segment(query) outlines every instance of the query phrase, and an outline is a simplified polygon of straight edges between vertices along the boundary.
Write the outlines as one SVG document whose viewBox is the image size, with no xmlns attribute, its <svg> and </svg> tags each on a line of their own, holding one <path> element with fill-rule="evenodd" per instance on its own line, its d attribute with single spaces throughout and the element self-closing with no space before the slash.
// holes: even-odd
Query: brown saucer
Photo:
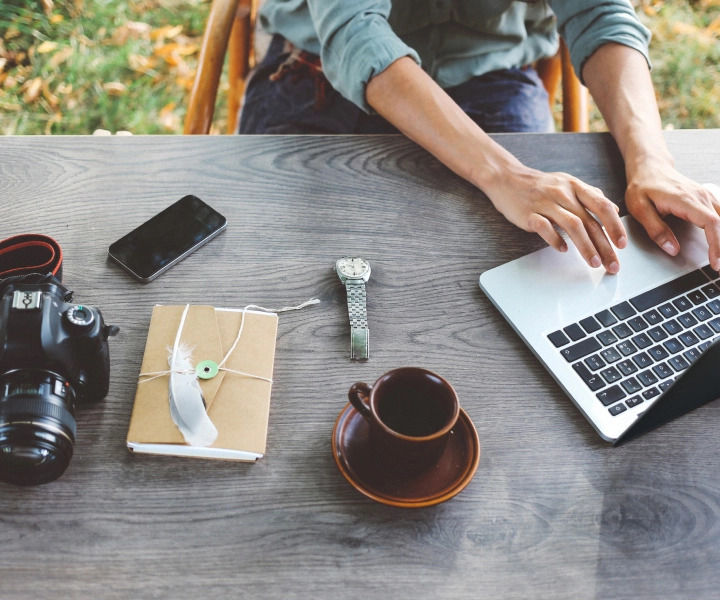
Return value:
<svg viewBox="0 0 720 600">
<path fill-rule="evenodd" d="M 434 505 L 450 499 L 467 486 L 476 471 L 480 456 L 480 444 L 475 428 L 465 411 L 461 409 L 457 424 L 451 431 L 446 449 L 437 464 L 424 472 L 410 476 L 390 475 L 383 469 L 383 465 L 368 450 L 368 435 L 369 427 L 367 421 L 348 403 L 336 420 L 332 436 L 332 450 L 335 461 L 341 473 L 354 488 L 371 499 L 391 506 L 415 508 Z"/>
</svg>

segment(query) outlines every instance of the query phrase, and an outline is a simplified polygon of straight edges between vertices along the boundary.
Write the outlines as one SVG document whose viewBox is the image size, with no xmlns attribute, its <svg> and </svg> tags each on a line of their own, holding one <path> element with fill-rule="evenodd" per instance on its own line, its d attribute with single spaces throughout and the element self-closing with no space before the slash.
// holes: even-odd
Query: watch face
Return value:
<svg viewBox="0 0 720 600">
<path fill-rule="evenodd" d="M 353 258 L 342 258 L 337 261 L 337 271 L 346 277 L 357 278 L 361 277 L 370 270 L 370 266 L 366 259 L 355 257 Z"/>
</svg>

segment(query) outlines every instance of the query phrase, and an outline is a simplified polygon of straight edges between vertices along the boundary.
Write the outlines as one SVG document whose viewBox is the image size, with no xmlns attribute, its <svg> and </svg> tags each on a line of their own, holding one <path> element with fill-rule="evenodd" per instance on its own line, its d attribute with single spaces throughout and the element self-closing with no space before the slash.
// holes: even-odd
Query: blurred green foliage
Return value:
<svg viewBox="0 0 720 600">
<path fill-rule="evenodd" d="M 0 0 L 0 134 L 83 134 L 101 128 L 113 131 L 128 130 L 137 133 L 180 133 L 188 91 L 192 82 L 200 40 L 210 0 L 37 0 Z M 720 127 L 720 0 L 635 0 L 634 4 L 642 20 L 654 33 L 651 49 L 653 75 L 664 125 L 673 128 Z M 224 107 L 221 100 L 214 130 L 223 131 Z M 591 128 L 599 131 L 606 127 L 594 109 Z"/>
</svg>

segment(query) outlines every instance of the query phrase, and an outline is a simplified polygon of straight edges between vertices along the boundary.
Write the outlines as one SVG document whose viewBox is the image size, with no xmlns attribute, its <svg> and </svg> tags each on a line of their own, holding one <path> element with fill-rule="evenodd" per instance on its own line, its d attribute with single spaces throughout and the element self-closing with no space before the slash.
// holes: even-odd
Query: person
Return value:
<svg viewBox="0 0 720 600">
<path fill-rule="evenodd" d="M 558 229 L 564 230 L 588 264 L 616 274 L 620 266 L 614 247 L 624 248 L 628 240 L 616 206 L 600 190 L 566 173 L 546 173 L 526 166 L 487 135 L 499 131 L 549 131 L 552 123 L 547 95 L 533 67 L 536 60 L 556 53 L 559 33 L 567 43 L 574 68 L 591 93 L 624 157 L 627 185 L 625 197 L 627 209 L 666 253 L 675 256 L 680 244 L 663 217 L 672 214 L 703 228 L 708 242 L 710 266 L 720 271 L 720 199 L 676 170 L 662 134 L 662 126 L 649 72 L 649 31 L 640 23 L 629 0 L 525 0 L 265 0 L 258 15 L 262 27 L 273 36 L 267 53 L 248 83 L 239 126 L 239 133 L 382 133 L 399 131 L 428 150 L 453 171 L 479 188 L 508 220 L 524 230 L 536 233 L 559 252 L 568 248 Z"/>
</svg>

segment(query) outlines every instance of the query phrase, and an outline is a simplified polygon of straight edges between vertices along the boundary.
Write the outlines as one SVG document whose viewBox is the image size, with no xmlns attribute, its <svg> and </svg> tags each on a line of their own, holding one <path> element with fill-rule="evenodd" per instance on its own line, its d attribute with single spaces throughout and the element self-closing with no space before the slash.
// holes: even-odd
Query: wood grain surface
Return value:
<svg viewBox="0 0 720 600">
<path fill-rule="evenodd" d="M 111 342 L 111 386 L 105 401 L 79 410 L 75 455 L 67 472 L 53 484 L 25 489 L 0 483 L 0 599 L 81 598 L 258 598 L 263 599 L 412 598 L 602 599 L 715 598 L 720 584 L 720 455 L 717 451 L 720 406 L 713 403 L 618 449 L 603 443 L 477 287 L 481 272 L 542 246 L 541 240 L 508 224 L 483 195 L 406 139 L 394 136 L 227 137 L 7 137 L 0 140 L 1 237 L 24 232 L 46 233 L 58 239 L 65 252 L 64 280 L 79 302 L 100 307 L 107 321 L 122 330 Z M 156 303 L 203 303 L 237 308 L 252 303 L 273 307 L 296 304 L 316 295 L 322 304 L 280 317 L 267 455 L 254 465 L 129 454 L 125 440 L 152 305 Z M 436 370 L 454 384 L 483 445 L 479 469 L 467 488 L 450 501 L 429 509 L 398 509 L 374 503 L 355 491 L 337 472 L 330 450 L 330 433 L 353 381 L 372 381 L 387 370 L 407 364 Z M 136 283 L 105 258 L 108 244 L 188 192 L 198 195 L 227 216 L 228 231 L 149 285 Z M 612 139 L 605 134 L 495 135 L 524 162 L 543 169 L 568 171 L 605 190 L 612 200 L 623 203 L 623 165 Z M 368 286 L 371 358 L 367 363 L 351 363 L 345 293 L 331 267 L 342 254 L 368 257 L 374 271 Z M 720 130 L 667 132 L 679 169 L 698 180 L 720 182 Z"/>
</svg>

